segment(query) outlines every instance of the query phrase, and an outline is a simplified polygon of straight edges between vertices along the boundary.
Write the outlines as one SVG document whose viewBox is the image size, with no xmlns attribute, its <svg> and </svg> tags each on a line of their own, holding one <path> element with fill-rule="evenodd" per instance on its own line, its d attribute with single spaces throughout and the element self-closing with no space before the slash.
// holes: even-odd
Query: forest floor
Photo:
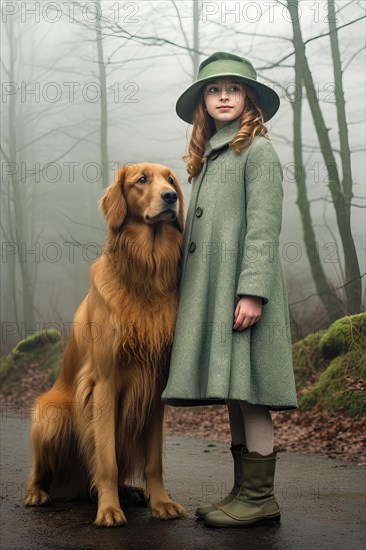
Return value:
<svg viewBox="0 0 366 550">
<path fill-rule="evenodd" d="M 271 412 L 274 423 L 274 436 L 275 450 L 282 452 L 294 452 L 302 454 L 322 456 L 342 460 L 350 461 L 358 465 L 366 465 L 366 416 L 359 416 L 351 418 L 341 411 L 333 412 L 314 408 L 310 411 L 304 411 L 300 410 Z M 230 443 L 230 435 L 228 415 L 226 406 L 222 405 L 195 408 L 175 407 L 167 407 L 166 422 L 166 435 L 179 435 L 193 438 Z M 0 390 L 0 405 L 2 416 L 16 414 L 29 415 L 35 397 L 50 387 L 47 371 L 40 370 L 37 362 L 28 364 L 23 375 L 19 381 L 11 386 L 3 386 Z"/>
<path fill-rule="evenodd" d="M 309 455 L 315 455 L 342 460 L 350 461 L 358 465 L 366 465 L 366 416 L 351 418 L 340 411 L 335 412 L 325 411 L 315 408 L 310 411 L 296 410 L 292 411 L 271 412 L 274 425 L 274 449 L 281 452 L 286 451 Z M 225 442 L 231 444 L 228 414 L 226 406 L 222 405 L 217 405 L 201 409 L 167 407 L 166 428 L 167 434 L 182 435 L 194 438 Z"/>
</svg>

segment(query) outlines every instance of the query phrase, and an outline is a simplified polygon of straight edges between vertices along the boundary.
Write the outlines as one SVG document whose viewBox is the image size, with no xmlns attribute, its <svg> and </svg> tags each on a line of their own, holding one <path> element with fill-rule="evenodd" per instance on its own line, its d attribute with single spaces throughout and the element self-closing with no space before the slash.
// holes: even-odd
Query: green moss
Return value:
<svg viewBox="0 0 366 550">
<path fill-rule="evenodd" d="M 299 398 L 299 408 L 307 410 L 319 405 L 322 409 L 335 411 L 343 409 L 347 415 L 354 416 L 366 413 L 366 383 L 366 314 L 362 313 L 344 317 L 332 323 L 328 329 L 313 333 L 293 345 L 294 370 L 297 389 L 302 389 L 308 380 L 316 378 L 314 385 Z"/>
<path fill-rule="evenodd" d="M 23 375 L 26 367 L 32 363 L 37 363 L 38 368 L 50 371 L 50 383 L 56 379 L 60 368 L 63 351 L 63 345 L 60 333 L 52 328 L 48 330 L 36 333 L 19 342 L 13 349 L 0 363 L 0 380 L 2 385 L 8 386 L 18 382 Z"/>
<path fill-rule="evenodd" d="M 320 405 L 323 409 L 335 411 L 343 409 L 345 413 L 351 416 L 361 415 L 366 413 L 366 354 L 362 351 L 357 349 L 334 358 L 326 369 L 320 376 L 318 380 L 310 390 L 303 395 L 299 402 L 300 409 L 308 410 L 316 405 Z"/>
<path fill-rule="evenodd" d="M 57 342 L 61 339 L 61 333 L 55 329 L 49 329 L 35 333 L 24 339 L 19 342 L 18 343 L 13 350 L 13 353 L 22 352 L 28 351 L 43 347 L 45 345 L 49 344 L 53 344 Z"/>
<path fill-rule="evenodd" d="M 21 378 L 22 373 L 22 369 L 18 369 L 14 368 L 14 360 L 11 353 L 3 359 L 1 359 L 0 366 L 0 381 L 1 385 L 8 385 L 13 383 L 17 381 Z"/>
<path fill-rule="evenodd" d="M 366 354 L 366 312 L 358 314 L 344 317 L 334 322 L 323 335 L 319 342 L 321 354 L 324 359 L 332 359 L 335 357 L 353 350 L 362 350 Z"/>
<path fill-rule="evenodd" d="M 322 330 L 308 335 L 303 339 L 293 344 L 292 349 L 295 378 L 297 390 L 300 390 L 314 374 L 322 371 L 326 367 L 327 363 L 323 358 L 320 349 L 319 342 L 326 332 L 325 330 Z"/>
</svg>

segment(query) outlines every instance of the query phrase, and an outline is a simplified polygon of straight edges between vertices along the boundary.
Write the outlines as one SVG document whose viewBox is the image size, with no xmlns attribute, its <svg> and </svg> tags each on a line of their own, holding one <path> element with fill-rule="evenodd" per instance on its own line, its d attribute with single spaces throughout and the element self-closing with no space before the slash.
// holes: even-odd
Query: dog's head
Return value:
<svg viewBox="0 0 366 550">
<path fill-rule="evenodd" d="M 121 229 L 125 220 L 130 219 L 138 220 L 151 225 L 161 222 L 172 223 L 181 231 L 183 230 L 183 196 L 179 182 L 175 174 L 168 168 L 162 164 L 140 163 L 129 166 L 123 166 L 117 171 L 115 180 L 107 189 L 100 202 L 100 207 L 111 230 L 117 232 Z"/>
</svg>

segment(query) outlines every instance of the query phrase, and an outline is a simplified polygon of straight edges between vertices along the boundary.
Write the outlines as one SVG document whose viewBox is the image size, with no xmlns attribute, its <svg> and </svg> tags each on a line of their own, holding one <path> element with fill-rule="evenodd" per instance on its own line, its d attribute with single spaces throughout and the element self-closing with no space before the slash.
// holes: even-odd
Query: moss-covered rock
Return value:
<svg viewBox="0 0 366 550">
<path fill-rule="evenodd" d="M 55 329 L 48 329 L 33 334 L 24 339 L 17 343 L 17 344 L 12 351 L 13 354 L 16 354 L 20 352 L 25 352 L 40 348 L 44 346 L 44 345 L 57 343 L 61 337 L 61 333 Z"/>
<path fill-rule="evenodd" d="M 303 339 L 293 344 L 294 369 L 297 391 L 302 390 L 299 397 L 299 408 L 307 410 L 316 405 L 329 410 L 342 410 L 351 416 L 366 414 L 366 313 L 344 317 L 332 323 L 328 329 L 309 334 Z M 64 348 L 60 332 L 50 329 L 30 336 L 18 343 L 5 359 L 0 362 L 0 380 L 3 385 L 15 384 L 22 376 L 27 366 L 36 362 L 36 367 L 48 371 L 50 383 L 53 383 L 57 377 L 60 369 Z M 306 383 L 316 380 L 308 390 Z"/>
<path fill-rule="evenodd" d="M 326 332 L 324 329 L 308 335 L 305 338 L 293 344 L 292 349 L 294 370 L 296 385 L 298 391 L 317 373 L 321 372 L 326 367 L 327 363 L 322 356 L 319 344 L 320 340 Z"/>
<path fill-rule="evenodd" d="M 366 354 L 359 350 L 354 350 L 334 358 L 326 369 L 320 376 L 318 380 L 311 389 L 304 394 L 299 402 L 300 409 L 309 410 L 314 406 L 319 404 L 324 409 L 336 411 L 341 409 L 350 416 L 366 414 Z"/>
<path fill-rule="evenodd" d="M 324 409 L 336 411 L 342 409 L 350 416 L 365 414 L 366 410 L 366 313 L 362 313 L 341 318 L 331 324 L 328 329 L 313 333 L 293 345 L 294 369 L 297 389 L 305 392 L 299 398 L 299 405 L 300 409 L 308 410 L 315 406 L 319 406 Z M 306 382 L 316 379 L 311 387 L 305 391 Z"/>
<path fill-rule="evenodd" d="M 20 341 L 13 349 L 0 363 L 0 381 L 2 385 L 8 386 L 15 383 L 21 378 L 25 371 L 26 367 L 33 363 L 37 363 L 38 368 L 49 371 L 49 376 L 50 382 L 54 382 L 60 369 L 63 352 L 63 346 L 61 333 L 53 329 L 49 329 L 36 333 Z"/>
<path fill-rule="evenodd" d="M 366 353 L 366 312 L 358 314 L 344 317 L 337 320 L 325 331 L 320 340 L 320 351 L 324 359 L 332 359 L 335 357 L 353 350 L 363 350 L 363 353 Z"/>
</svg>

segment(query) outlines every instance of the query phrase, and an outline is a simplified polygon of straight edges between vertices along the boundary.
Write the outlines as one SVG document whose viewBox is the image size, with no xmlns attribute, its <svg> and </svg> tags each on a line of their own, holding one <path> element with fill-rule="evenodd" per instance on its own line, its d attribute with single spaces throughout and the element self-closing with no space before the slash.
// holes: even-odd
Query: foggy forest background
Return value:
<svg viewBox="0 0 366 550">
<path fill-rule="evenodd" d="M 106 228 L 97 204 L 118 165 L 146 161 L 166 164 L 178 174 L 188 204 L 190 188 L 182 158 L 190 128 L 175 115 L 175 100 L 196 77 L 199 63 L 214 51 L 229 51 L 250 59 L 258 71 L 258 79 L 274 87 L 281 97 L 281 109 L 267 127 L 284 169 L 284 209 L 280 248 L 288 288 L 293 341 L 328 325 L 333 319 L 365 310 L 365 154 L 364 47 L 365 1 L 307 1 L 281 0 L 228 2 L 172 1 L 78 2 L 58 0 L 54 2 L 5 1 L 1 3 L 2 96 L 1 195 L 1 286 L 2 354 L 33 331 L 54 327 L 68 334 L 74 311 L 87 292 L 89 266 L 101 254 Z"/>
</svg>

